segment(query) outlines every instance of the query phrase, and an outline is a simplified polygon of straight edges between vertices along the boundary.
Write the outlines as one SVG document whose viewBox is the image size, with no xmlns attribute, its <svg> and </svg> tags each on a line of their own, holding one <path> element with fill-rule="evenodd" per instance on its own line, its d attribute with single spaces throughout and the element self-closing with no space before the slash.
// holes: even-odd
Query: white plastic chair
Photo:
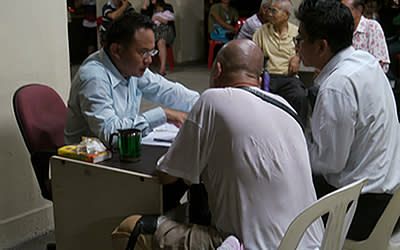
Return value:
<svg viewBox="0 0 400 250">
<path fill-rule="evenodd" d="M 341 250 L 347 233 L 351 223 L 362 187 L 367 183 L 368 179 L 366 178 L 348 185 L 326 195 L 315 202 L 296 217 L 289 226 L 279 246 L 278 250 L 287 250 L 296 249 L 306 230 L 313 222 L 323 215 L 329 213 L 329 215 L 322 242 L 320 248 L 322 250 Z M 349 203 L 353 201 L 349 209 L 347 209 L 349 205 Z"/>
<path fill-rule="evenodd" d="M 349 250 L 386 250 L 400 250 L 400 231 L 394 232 L 393 231 L 397 221 L 400 215 L 400 188 L 395 193 L 385 209 L 373 230 L 368 238 L 362 241 L 345 240 L 344 245 L 344 249 Z"/>
</svg>

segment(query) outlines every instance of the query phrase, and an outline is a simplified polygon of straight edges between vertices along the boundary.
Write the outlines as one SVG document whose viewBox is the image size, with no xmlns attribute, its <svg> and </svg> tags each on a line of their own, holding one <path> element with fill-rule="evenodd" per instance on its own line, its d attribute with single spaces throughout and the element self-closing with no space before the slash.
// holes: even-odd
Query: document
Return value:
<svg viewBox="0 0 400 250">
<path fill-rule="evenodd" d="M 176 136 L 179 130 L 175 125 L 169 123 L 165 123 L 165 124 L 159 126 L 153 129 L 153 131 L 147 135 L 148 136 L 142 138 L 142 144 L 145 145 L 150 145 L 163 146 L 170 147 L 172 143 Z"/>
</svg>

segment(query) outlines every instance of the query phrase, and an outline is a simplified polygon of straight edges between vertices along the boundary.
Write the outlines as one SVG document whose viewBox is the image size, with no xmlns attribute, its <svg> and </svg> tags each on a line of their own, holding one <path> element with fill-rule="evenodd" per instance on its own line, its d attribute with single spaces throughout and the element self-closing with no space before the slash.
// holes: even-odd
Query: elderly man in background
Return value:
<svg viewBox="0 0 400 250">
<path fill-rule="evenodd" d="M 260 27 L 267 22 L 267 14 L 269 5 L 271 0 L 262 0 L 259 11 L 255 14 L 250 17 L 245 21 L 236 37 L 238 39 L 242 39 L 246 38 L 251 40 L 252 39 L 254 34 L 258 29 Z"/>
<path fill-rule="evenodd" d="M 390 60 L 387 46 L 385 36 L 380 24 L 374 20 L 365 18 L 363 15 L 364 8 L 364 4 L 362 0 L 342 0 L 341 2 L 350 9 L 354 20 L 354 30 L 353 35 L 352 44 L 355 49 L 360 49 L 368 52 L 374 56 L 379 62 L 385 73 L 387 73 L 389 69 Z"/>
<path fill-rule="evenodd" d="M 79 143 L 82 136 L 99 137 L 105 144 L 109 144 L 110 135 L 119 129 L 138 128 L 145 134 L 157 126 L 169 121 L 179 126 L 184 122 L 188 113 L 200 95 L 196 92 L 189 90 L 181 84 L 170 81 L 157 74 L 152 73 L 148 68 L 152 61 L 151 57 L 156 54 L 154 33 L 152 29 L 153 23 L 149 18 L 143 15 L 130 12 L 116 19 L 106 32 L 106 44 L 104 48 L 90 56 L 83 62 L 73 80 L 68 101 L 67 120 L 64 132 L 65 142 L 68 144 Z M 143 97 L 155 103 L 159 103 L 167 107 L 158 107 L 139 114 L 140 104 Z M 116 144 L 117 140 L 112 143 Z"/>
<path fill-rule="evenodd" d="M 368 177 L 369 181 L 362 190 L 354 218 L 348 233 L 347 237 L 354 240 L 362 240 L 368 237 L 393 194 L 400 186 L 400 169 L 398 165 L 400 161 L 400 129 L 396 111 L 396 106 L 393 94 L 387 78 L 377 60 L 371 54 L 361 50 L 355 50 L 352 46 L 354 26 L 353 18 L 350 10 L 339 1 L 311 0 L 304 0 L 296 15 L 300 22 L 298 42 L 299 54 L 305 66 L 312 66 L 322 70 L 314 80 L 320 87 L 310 122 L 312 135 L 309 139 L 309 148 L 311 165 L 315 176 L 315 186 L 318 197 L 358 180 Z"/>
<path fill-rule="evenodd" d="M 308 103 L 306 90 L 303 82 L 301 82 L 297 76 L 298 68 L 299 70 L 300 60 L 296 52 L 294 40 L 298 33 L 298 27 L 288 22 L 293 7 L 289 0 L 272 0 L 270 7 L 267 8 L 268 18 L 268 23 L 264 24 L 256 31 L 253 37 L 253 41 L 261 48 L 267 60 L 266 68 L 270 76 L 269 90 L 273 93 L 280 95 L 292 105 L 299 115 L 304 125 L 306 125 L 308 112 Z"/>
<path fill-rule="evenodd" d="M 171 147 L 157 167 L 161 183 L 171 183 L 182 177 L 187 183 L 195 184 L 202 181 L 207 189 L 212 217 L 212 229 L 190 225 L 179 224 L 167 218 L 155 232 L 156 241 L 169 245 L 199 249 L 213 249 L 217 243 L 230 234 L 235 235 L 244 245 L 245 249 L 276 249 L 291 222 L 299 213 L 316 200 L 315 191 L 313 187 L 306 142 L 300 124 L 287 112 L 250 92 L 264 93 L 260 88 L 261 78 L 259 77 L 263 67 L 263 53 L 252 40 L 245 39 L 237 39 L 225 45 L 218 53 L 210 75 L 210 89 L 205 91 L 193 108 Z M 308 228 L 298 249 L 316 249 L 320 244 L 323 230 L 322 221 L 319 220 Z M 269 93 L 265 94 L 290 108 L 288 104 L 282 97 Z"/>
</svg>

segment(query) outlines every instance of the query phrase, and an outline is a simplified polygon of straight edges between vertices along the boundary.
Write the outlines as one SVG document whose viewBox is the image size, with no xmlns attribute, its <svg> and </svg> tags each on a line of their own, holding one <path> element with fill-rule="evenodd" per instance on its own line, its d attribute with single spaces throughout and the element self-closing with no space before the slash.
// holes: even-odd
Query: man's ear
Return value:
<svg viewBox="0 0 400 250">
<path fill-rule="evenodd" d="M 222 69 L 222 64 L 220 62 L 216 62 L 216 78 L 220 78 L 222 74 L 223 68 Z"/>
<path fill-rule="evenodd" d="M 110 54 L 115 58 L 119 60 L 121 59 L 122 49 L 122 45 L 121 45 L 117 43 L 112 43 L 109 48 Z"/>
<path fill-rule="evenodd" d="M 260 89 L 262 84 L 263 78 L 263 77 L 259 76 L 258 79 L 258 86 Z"/>
<path fill-rule="evenodd" d="M 356 8 L 359 12 L 362 16 L 363 11 L 363 7 L 360 5 L 359 4 Z"/>
<path fill-rule="evenodd" d="M 318 43 L 317 49 L 318 49 L 320 55 L 322 56 L 328 54 L 326 53 L 330 53 L 330 48 L 328 44 L 327 40 L 323 39 L 321 39 L 317 41 Z"/>
</svg>

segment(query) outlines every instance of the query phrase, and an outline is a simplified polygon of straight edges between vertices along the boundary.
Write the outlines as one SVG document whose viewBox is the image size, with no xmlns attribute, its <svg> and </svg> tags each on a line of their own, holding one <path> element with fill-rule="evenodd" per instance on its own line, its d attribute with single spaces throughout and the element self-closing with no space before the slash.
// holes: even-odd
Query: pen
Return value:
<svg viewBox="0 0 400 250">
<path fill-rule="evenodd" d="M 163 142 L 172 143 L 173 141 L 173 139 L 167 139 L 157 138 L 153 138 L 154 141 Z"/>
</svg>

